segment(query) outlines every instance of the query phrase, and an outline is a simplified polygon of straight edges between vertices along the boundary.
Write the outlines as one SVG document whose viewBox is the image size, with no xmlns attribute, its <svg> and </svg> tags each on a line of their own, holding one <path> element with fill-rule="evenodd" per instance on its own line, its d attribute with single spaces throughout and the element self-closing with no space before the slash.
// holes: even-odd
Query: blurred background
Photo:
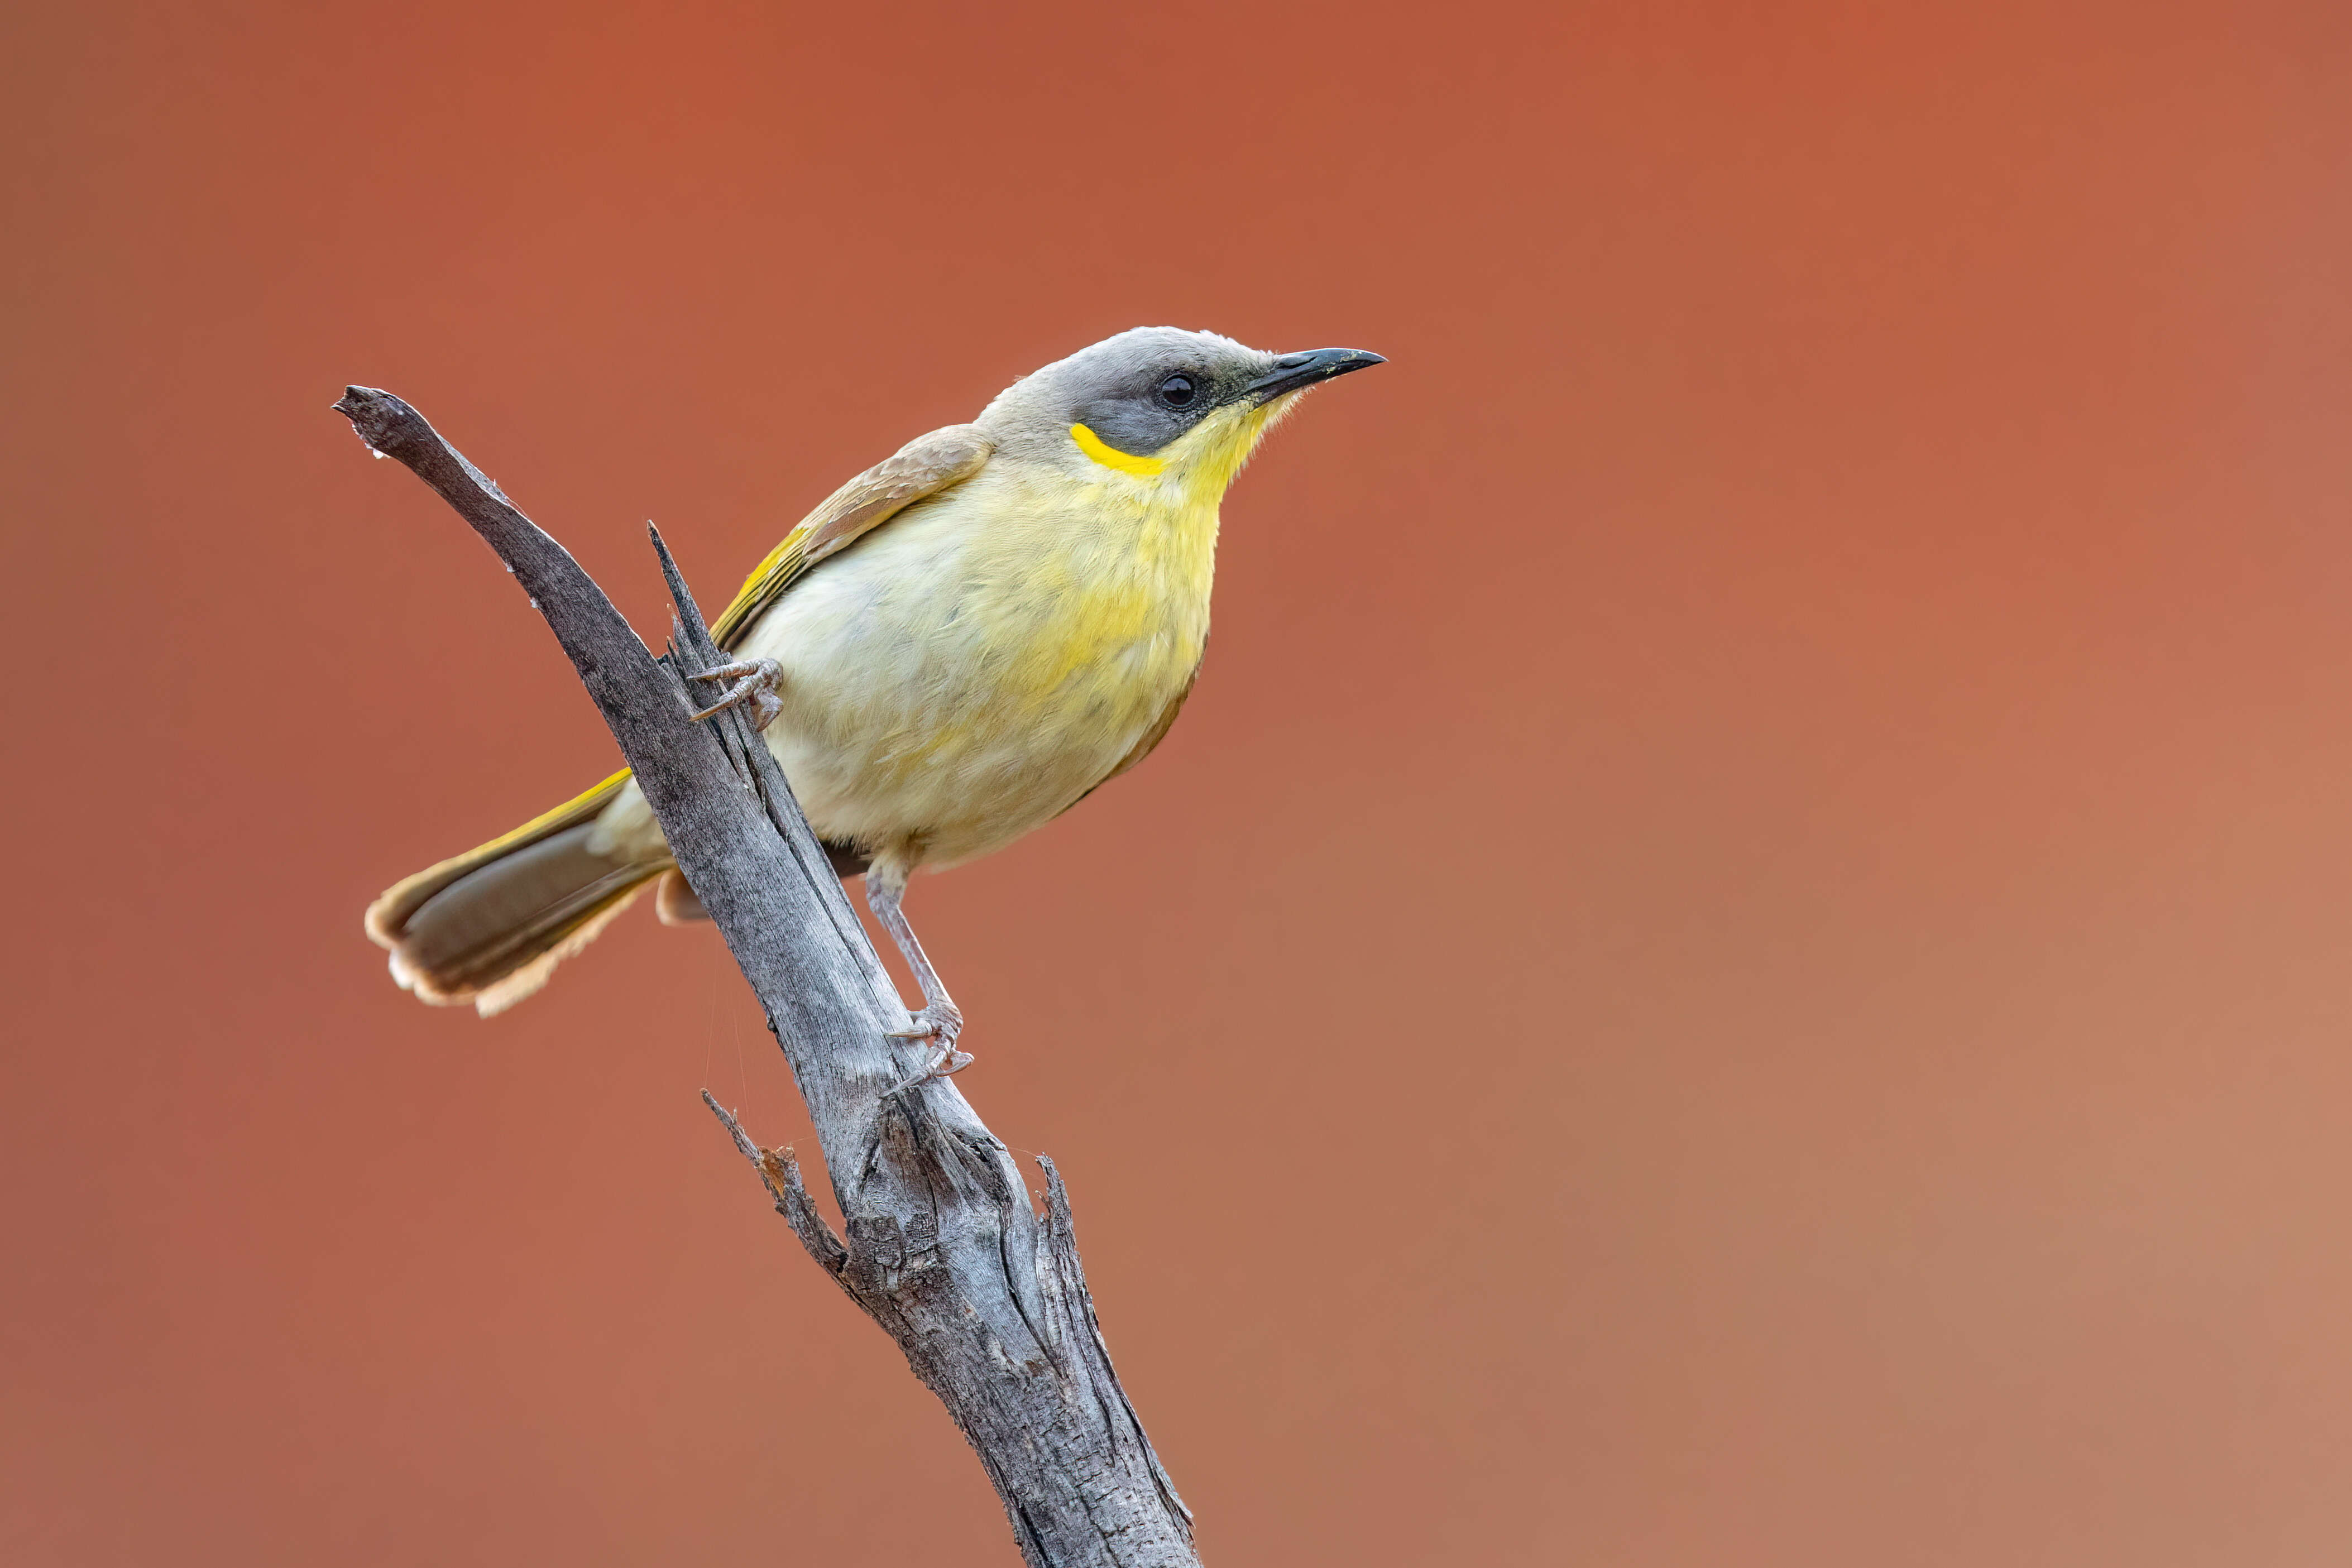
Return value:
<svg viewBox="0 0 2352 1568">
<path fill-rule="evenodd" d="M 667 623 L 643 524 L 657 518 L 709 604 L 835 483 L 1050 358 L 1139 322 L 1212 328 L 1276 350 L 1355 344 L 1393 362 L 1311 399 L 1229 498 L 1212 654 L 1185 717 L 1150 764 L 1005 855 L 917 885 L 911 908 L 973 1021 L 965 1091 L 1003 1137 L 1062 1163 L 1111 1349 L 1217 1564 L 2324 1564 L 2352 1553 L 2352 14 L 2338 5 L 876 6 L 228 4 L 17 6 L 0 26 L 0 283 L 9 846 L 0 1094 L 0 1557 L 35 1565 L 1016 1562 L 982 1473 L 888 1343 L 809 1265 L 696 1097 L 707 1084 L 771 1144 L 807 1137 L 786 1071 L 716 939 L 633 913 L 539 998 L 488 1024 L 399 994 L 358 920 L 379 888 L 601 778 L 613 747 L 540 621 L 455 516 L 327 409 L 348 380 L 411 398 L 658 634 Z"/>
</svg>

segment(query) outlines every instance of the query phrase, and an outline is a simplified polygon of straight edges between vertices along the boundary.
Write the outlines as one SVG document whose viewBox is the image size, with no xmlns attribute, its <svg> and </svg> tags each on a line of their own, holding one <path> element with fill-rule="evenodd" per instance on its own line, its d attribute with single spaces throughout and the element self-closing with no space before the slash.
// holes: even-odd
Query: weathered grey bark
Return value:
<svg viewBox="0 0 2352 1568">
<path fill-rule="evenodd" d="M 1196 1564 L 1190 1519 L 1113 1373 L 1075 1246 L 1066 1190 L 1045 1158 L 1045 1213 L 1036 1214 L 1016 1163 L 948 1081 L 894 1091 L 919 1069 L 929 1048 L 887 1038 L 911 1023 L 771 754 L 735 709 L 701 724 L 677 665 L 700 670 L 721 661 L 659 534 L 653 539 L 677 609 L 672 655 L 657 661 L 581 566 L 398 397 L 353 386 L 336 405 L 372 449 L 403 462 L 449 503 L 503 559 L 556 635 L 635 771 L 690 885 L 712 916 L 767 1014 L 809 1108 L 848 1234 L 836 1239 L 811 1203 L 791 1154 L 760 1149 L 717 1102 L 709 1100 L 811 1257 L 897 1342 L 915 1373 L 939 1396 L 988 1469 L 1027 1563 L 1037 1566 Z"/>
</svg>

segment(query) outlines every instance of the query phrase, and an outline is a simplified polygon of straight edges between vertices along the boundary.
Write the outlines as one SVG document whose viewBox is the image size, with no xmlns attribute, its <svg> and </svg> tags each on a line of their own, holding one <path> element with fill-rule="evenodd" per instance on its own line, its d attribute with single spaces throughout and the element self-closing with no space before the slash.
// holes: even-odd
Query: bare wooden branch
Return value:
<svg viewBox="0 0 2352 1568">
<path fill-rule="evenodd" d="M 1197 1563 L 1189 1512 L 1176 1495 L 1111 1367 L 1076 1251 L 1066 1189 L 1049 1161 L 1042 1223 L 1013 1156 L 944 1079 L 900 1090 L 928 1054 L 924 1046 L 888 1038 L 911 1022 L 767 747 L 735 709 L 700 724 L 676 661 L 698 671 L 720 662 L 698 608 L 657 533 L 654 541 L 677 611 L 673 658 L 657 662 L 583 569 L 408 405 L 387 392 L 352 386 L 336 405 L 372 449 L 403 462 L 456 509 L 505 562 L 555 633 L 644 788 L 687 881 L 709 913 L 766 1011 L 813 1118 L 847 1235 L 835 1238 L 811 1202 L 789 1153 L 761 1149 L 715 1101 L 709 1101 L 810 1255 L 898 1344 L 915 1373 L 937 1394 L 982 1460 L 1026 1561 L 1037 1568 L 1174 1568 Z"/>
</svg>

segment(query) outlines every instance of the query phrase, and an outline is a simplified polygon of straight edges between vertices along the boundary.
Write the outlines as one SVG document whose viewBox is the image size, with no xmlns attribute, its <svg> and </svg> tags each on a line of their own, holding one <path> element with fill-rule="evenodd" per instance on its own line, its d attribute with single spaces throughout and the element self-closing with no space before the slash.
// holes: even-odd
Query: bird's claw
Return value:
<svg viewBox="0 0 2352 1568">
<path fill-rule="evenodd" d="M 892 1093 L 959 1072 L 974 1061 L 972 1054 L 958 1049 L 956 1041 L 964 1024 L 960 1011 L 950 1002 L 929 1005 L 916 1017 L 915 1027 L 906 1030 L 887 1031 L 888 1039 L 907 1040 L 931 1040 L 933 1052 L 921 1069 L 891 1089 Z"/>
<path fill-rule="evenodd" d="M 763 658 L 730 662 L 704 671 L 688 673 L 686 679 L 705 681 L 731 680 L 735 683 L 714 705 L 692 714 L 691 719 L 701 722 L 729 708 L 750 703 L 755 730 L 763 730 L 782 713 L 782 704 L 775 690 L 782 674 L 777 661 Z"/>
</svg>

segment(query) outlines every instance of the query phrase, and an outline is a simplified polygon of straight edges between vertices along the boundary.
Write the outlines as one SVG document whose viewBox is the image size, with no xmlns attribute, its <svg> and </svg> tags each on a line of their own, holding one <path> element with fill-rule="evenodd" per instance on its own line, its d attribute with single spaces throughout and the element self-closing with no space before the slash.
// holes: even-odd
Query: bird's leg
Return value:
<svg viewBox="0 0 2352 1568">
<path fill-rule="evenodd" d="M 956 1046 L 964 1020 L 929 960 L 901 908 L 908 870 L 885 862 L 871 866 L 865 878 L 869 906 L 907 960 L 926 1001 L 913 1030 L 892 1032 L 892 1038 L 933 1041 L 933 1055 L 919 1073 L 896 1087 L 902 1089 L 961 1071 L 974 1059 Z"/>
<path fill-rule="evenodd" d="M 734 661 L 704 671 L 688 673 L 686 679 L 706 681 L 732 680 L 736 683 L 713 705 L 690 716 L 698 722 L 748 701 L 752 706 L 753 728 L 763 731 L 782 712 L 782 704 L 775 690 L 782 674 L 777 661 L 763 658 Z"/>
</svg>

